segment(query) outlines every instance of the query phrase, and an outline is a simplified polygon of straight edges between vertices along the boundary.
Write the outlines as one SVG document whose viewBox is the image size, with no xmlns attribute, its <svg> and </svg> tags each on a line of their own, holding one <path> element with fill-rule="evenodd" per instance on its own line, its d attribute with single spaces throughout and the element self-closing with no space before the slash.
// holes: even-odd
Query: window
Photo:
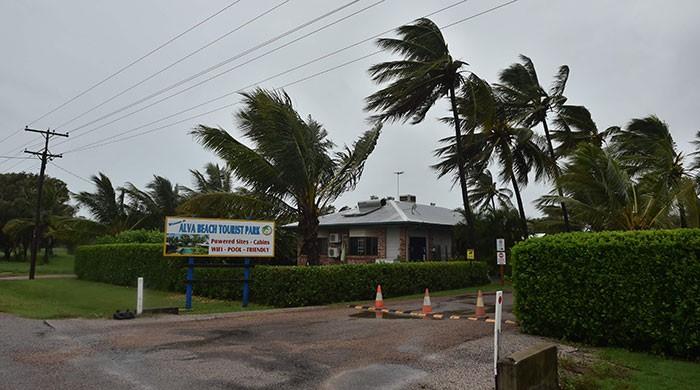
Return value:
<svg viewBox="0 0 700 390">
<path fill-rule="evenodd" d="M 329 242 L 328 238 L 323 237 L 325 238 L 318 238 L 317 241 L 319 249 L 319 252 L 321 256 L 325 256 L 327 254 L 328 250 Z M 308 255 L 307 251 L 303 247 L 302 249 L 302 254 L 304 255 Z"/>
<path fill-rule="evenodd" d="M 321 256 L 325 256 L 328 252 L 329 241 L 328 238 L 318 238 L 318 243 L 319 249 Z"/>
<path fill-rule="evenodd" d="M 350 246 L 349 255 L 354 256 L 374 256 L 378 255 L 378 241 L 377 237 L 351 237 L 349 242 Z"/>
</svg>

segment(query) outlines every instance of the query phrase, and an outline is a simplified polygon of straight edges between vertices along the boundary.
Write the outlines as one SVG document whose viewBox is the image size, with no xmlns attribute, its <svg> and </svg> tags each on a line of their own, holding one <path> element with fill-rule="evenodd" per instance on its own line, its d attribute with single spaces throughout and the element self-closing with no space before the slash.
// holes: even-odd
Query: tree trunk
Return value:
<svg viewBox="0 0 700 390">
<path fill-rule="evenodd" d="M 492 210 L 495 214 L 496 210 L 495 199 L 493 196 L 491 199 L 492 206 Z"/>
<path fill-rule="evenodd" d="M 318 228 L 319 224 L 318 217 L 314 215 L 304 215 L 302 221 L 300 221 L 300 238 L 302 241 L 302 248 L 301 252 L 307 256 L 308 265 L 320 265 L 320 248 L 318 244 Z"/>
<path fill-rule="evenodd" d="M 454 85 L 450 85 L 450 99 L 452 108 L 455 130 L 456 153 L 459 179 L 463 206 L 464 206 L 467 232 L 467 243 L 468 247 L 475 250 L 476 239 L 475 224 L 474 216 L 470 205 L 466 179 L 466 170 L 464 165 L 462 145 L 461 128 L 456 99 Z M 475 254 L 475 258 L 478 258 L 478 254 Z"/>
<path fill-rule="evenodd" d="M 524 236 L 524 239 L 527 239 L 529 235 L 527 224 L 527 219 L 526 219 L 522 200 L 518 184 L 513 173 L 512 168 L 510 173 L 512 185 L 514 189 L 514 193 L 515 195 L 522 224 Z"/>
<path fill-rule="evenodd" d="M 563 198 L 563 192 L 559 184 L 559 170 L 551 138 L 546 119 L 542 119 L 542 123 L 544 130 L 546 139 L 548 144 L 548 148 L 550 156 L 554 165 L 555 186 L 560 197 Z M 562 200 L 561 205 L 562 213 L 566 232 L 570 232 L 571 230 L 567 208 L 565 203 Z"/>
<path fill-rule="evenodd" d="M 683 228 L 687 228 L 687 220 L 685 210 L 685 208 L 681 202 L 678 202 L 679 211 L 680 221 L 680 227 Z"/>
</svg>

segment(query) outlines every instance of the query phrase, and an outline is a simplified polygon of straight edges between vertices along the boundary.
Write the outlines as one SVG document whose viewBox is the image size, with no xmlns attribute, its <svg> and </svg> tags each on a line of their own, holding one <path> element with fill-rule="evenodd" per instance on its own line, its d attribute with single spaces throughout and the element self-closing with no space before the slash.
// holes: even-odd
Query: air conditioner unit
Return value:
<svg viewBox="0 0 700 390">
<path fill-rule="evenodd" d="M 329 247 L 328 250 L 328 257 L 335 258 L 341 257 L 340 256 L 340 248 L 334 247 Z"/>
<path fill-rule="evenodd" d="M 329 236 L 329 243 L 340 243 L 341 241 L 340 234 L 338 233 L 330 233 Z"/>
</svg>

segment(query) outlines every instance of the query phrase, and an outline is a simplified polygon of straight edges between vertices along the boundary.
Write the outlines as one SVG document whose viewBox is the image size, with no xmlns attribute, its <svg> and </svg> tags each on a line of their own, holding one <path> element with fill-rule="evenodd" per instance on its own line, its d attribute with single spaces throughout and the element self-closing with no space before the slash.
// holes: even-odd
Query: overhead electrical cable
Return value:
<svg viewBox="0 0 700 390">
<path fill-rule="evenodd" d="M 68 131 L 73 135 L 73 139 L 79 138 L 132 115 L 142 111 L 155 105 L 199 86 L 232 71 L 277 51 L 294 43 L 310 36 L 331 26 L 341 22 L 382 3 L 387 0 L 380 0 L 301 36 L 293 40 L 268 51 L 226 70 L 208 78 L 157 101 L 121 116 L 111 121 L 102 124 L 76 136 L 75 133 L 83 128 L 119 113 L 162 94 L 244 56 L 287 36 L 339 11 L 359 1 L 355 0 L 345 4 L 335 9 L 301 24 L 262 43 L 250 48 L 204 70 L 199 72 L 116 110 L 106 114 L 96 119 Z"/>
<path fill-rule="evenodd" d="M 173 117 L 231 95 L 239 93 L 246 89 L 297 69 L 302 66 L 298 66 L 269 77 L 261 81 L 257 82 L 238 90 L 226 94 L 189 108 L 159 119 L 148 124 L 140 126 L 118 134 L 63 152 L 63 154 L 73 153 L 92 149 L 123 141 L 160 130 L 210 114 L 231 107 L 239 103 L 228 104 L 200 114 L 195 115 L 152 129 L 122 138 L 117 138 L 125 135 L 134 132 L 150 125 Z M 283 85 L 280 88 L 288 87 L 311 79 L 381 53 L 384 50 L 379 50 L 335 66 L 304 77 Z M 512 0 L 458 20 L 440 27 L 444 30 L 467 21 L 499 9 L 519 1 L 520 0 Z"/>
<path fill-rule="evenodd" d="M 180 58 L 174 62 L 150 75 L 136 83 L 124 89 L 107 99 L 85 111 L 58 125 L 55 129 L 62 129 L 69 124 L 101 107 L 119 97 L 148 81 L 170 69 L 180 63 L 200 52 L 211 46 L 230 35 L 255 22 L 291 1 L 292 0 L 285 0 L 248 20 L 244 23 L 229 31 L 195 50 Z M 70 131 L 76 131 L 74 129 Z"/>
<path fill-rule="evenodd" d="M 39 117 L 31 121 L 27 126 L 31 126 L 40 120 L 54 113 L 98 87 L 117 76 L 138 63 L 155 53 L 214 18 L 243 0 L 237 0 L 230 3 L 189 28 L 174 36 L 156 47 L 140 57 L 125 65 L 113 73 L 102 79 L 56 107 L 43 114 Z M 21 127 L 0 140 L 0 144 L 23 131 Z M 18 149 L 21 149 L 31 144 L 33 142 L 27 142 Z"/>
<path fill-rule="evenodd" d="M 84 90 L 75 96 L 30 122 L 29 126 L 64 107 L 74 101 L 101 85 L 120 74 L 126 70 L 170 44 L 195 29 L 227 10 L 241 1 L 242 0 L 237 0 L 232 2 L 184 31 L 176 35 L 140 57 L 134 60 L 108 76 Z"/>
<path fill-rule="evenodd" d="M 62 167 L 52 161 L 48 162 L 60 170 L 72 176 L 85 182 L 90 184 L 94 184 L 92 181 L 77 174 L 68 170 L 68 169 Z"/>
</svg>

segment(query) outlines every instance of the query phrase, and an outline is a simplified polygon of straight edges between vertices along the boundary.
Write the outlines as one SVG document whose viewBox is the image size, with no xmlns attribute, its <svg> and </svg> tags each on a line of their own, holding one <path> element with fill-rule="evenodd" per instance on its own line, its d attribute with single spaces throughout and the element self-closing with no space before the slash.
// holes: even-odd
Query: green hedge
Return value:
<svg viewBox="0 0 700 390">
<path fill-rule="evenodd" d="M 95 240 L 95 244 L 116 244 L 139 243 L 164 243 L 164 233 L 157 230 L 135 229 L 137 230 L 129 230 L 118 233 L 115 235 L 108 235 L 97 237 Z"/>
<path fill-rule="evenodd" d="M 461 288 L 488 283 L 486 266 L 482 263 L 453 262 L 415 263 L 355 265 L 341 265 L 310 267 L 269 266 L 261 265 L 253 268 L 251 291 L 251 300 L 258 303 L 282 307 L 313 305 L 348 301 L 373 299 L 376 285 L 381 284 L 386 297 L 420 293 L 427 287 L 434 291 Z M 165 290 L 184 291 L 185 269 L 179 267 L 185 259 L 162 257 L 162 246 L 157 244 L 110 244 L 82 246 L 77 249 L 75 268 L 78 278 L 120 285 L 134 285 L 137 276 L 143 276 L 147 287 Z M 195 284 L 195 294 L 215 298 L 238 300 L 241 296 L 241 283 L 223 284 Z M 225 269 L 199 268 L 195 271 L 195 279 L 242 279 L 242 269 Z"/>
<path fill-rule="evenodd" d="M 512 249 L 514 288 L 517 294 L 515 310 L 522 329 L 529 333 L 584 342 L 596 345 L 611 345 L 693 358 L 700 357 L 700 229 L 681 229 L 680 230 L 559 234 L 526 240 Z"/>
</svg>

